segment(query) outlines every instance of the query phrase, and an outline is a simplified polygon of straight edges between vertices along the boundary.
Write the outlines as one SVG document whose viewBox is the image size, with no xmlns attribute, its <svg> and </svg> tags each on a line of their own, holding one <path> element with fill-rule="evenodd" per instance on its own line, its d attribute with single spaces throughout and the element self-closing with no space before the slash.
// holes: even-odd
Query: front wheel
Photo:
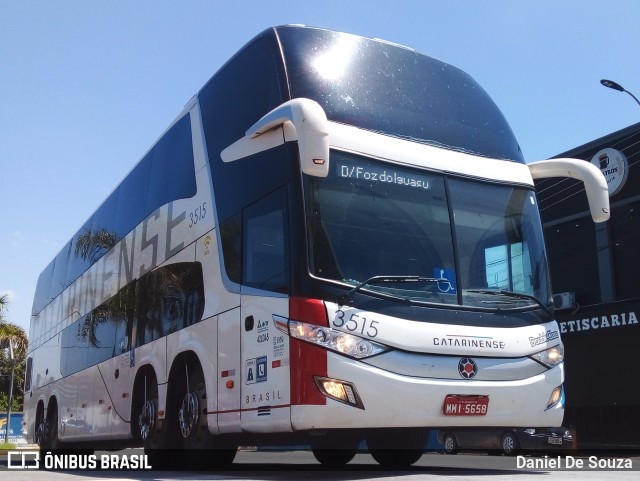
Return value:
<svg viewBox="0 0 640 481">
<path fill-rule="evenodd" d="M 502 438 L 502 443 L 501 443 L 503 455 L 512 456 L 518 452 L 519 448 L 519 443 L 517 438 L 514 433 L 505 433 Z"/>
<path fill-rule="evenodd" d="M 454 435 L 450 433 L 446 433 L 443 440 L 444 452 L 447 454 L 453 455 L 458 453 L 458 443 Z"/>
<path fill-rule="evenodd" d="M 371 455 L 381 466 L 397 468 L 409 466 L 413 464 L 419 460 L 425 450 L 429 430 L 422 428 L 413 428 L 399 429 L 382 430 L 373 432 L 367 436 L 367 444 Z"/>
</svg>

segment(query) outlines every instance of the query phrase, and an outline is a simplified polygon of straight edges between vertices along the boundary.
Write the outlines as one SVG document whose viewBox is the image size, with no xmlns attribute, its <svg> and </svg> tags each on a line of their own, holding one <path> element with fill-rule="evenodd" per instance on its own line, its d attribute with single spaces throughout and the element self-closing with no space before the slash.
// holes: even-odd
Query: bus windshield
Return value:
<svg viewBox="0 0 640 481">
<path fill-rule="evenodd" d="M 355 287 L 376 276 L 398 276 L 397 282 L 370 282 L 358 289 L 414 302 L 458 305 L 489 309 L 544 308 L 551 301 L 544 246 L 534 192 L 526 188 L 487 183 L 452 177 L 420 169 L 407 167 L 334 151 L 332 155 L 330 173 L 327 178 L 305 177 L 305 197 L 309 244 L 309 262 L 311 275 Z M 419 276 L 423 281 L 403 282 L 402 276 Z"/>
</svg>

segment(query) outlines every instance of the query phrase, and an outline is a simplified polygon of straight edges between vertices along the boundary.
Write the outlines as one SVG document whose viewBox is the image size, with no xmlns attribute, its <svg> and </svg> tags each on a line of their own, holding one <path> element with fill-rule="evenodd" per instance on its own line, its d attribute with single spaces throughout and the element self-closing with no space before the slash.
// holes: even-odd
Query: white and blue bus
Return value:
<svg viewBox="0 0 640 481">
<path fill-rule="evenodd" d="M 33 306 L 25 387 L 25 409 L 29 436 L 44 449 L 144 446 L 157 461 L 168 448 L 194 461 L 231 462 L 239 445 L 308 444 L 321 463 L 347 463 L 364 440 L 377 462 L 405 466 L 420 458 L 429 428 L 451 426 L 559 426 L 563 419 L 563 346 L 553 312 L 546 255 L 533 178 L 567 175 L 584 180 L 595 222 L 608 218 L 607 186 L 601 173 L 586 162 L 558 159 L 526 164 L 511 129 L 492 100 L 470 76 L 452 66 L 396 44 L 315 28 L 284 26 L 263 31 L 229 60 L 185 107 L 174 122 L 40 275 Z"/>
</svg>

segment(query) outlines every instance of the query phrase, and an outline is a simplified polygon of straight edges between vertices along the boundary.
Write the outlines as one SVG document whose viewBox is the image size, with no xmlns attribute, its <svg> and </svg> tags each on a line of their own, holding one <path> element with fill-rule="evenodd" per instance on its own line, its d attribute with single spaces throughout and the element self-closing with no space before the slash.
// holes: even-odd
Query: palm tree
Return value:
<svg viewBox="0 0 640 481">
<path fill-rule="evenodd" d="M 12 401 L 17 401 L 18 406 L 22 404 L 22 392 L 17 396 L 18 400 L 13 400 L 13 384 L 17 382 L 17 386 L 22 386 L 24 377 L 24 360 L 28 342 L 28 338 L 24 329 L 17 325 L 6 321 L 4 314 L 7 308 L 8 302 L 8 295 L 0 295 L 0 348 L 9 348 L 13 359 L 2 355 L 2 371 L 10 371 L 11 373 L 9 384 L 9 395 L 7 401 L 2 401 L 11 405 Z M 16 369 L 18 375 L 14 376 Z M 5 384 L 3 379 L 3 385 Z"/>
<path fill-rule="evenodd" d="M 18 325 L 2 320 L 0 323 L 0 347 L 9 347 L 9 341 L 13 344 L 14 349 L 16 348 L 22 351 L 25 351 L 28 343 L 28 338 L 24 329 Z"/>
<path fill-rule="evenodd" d="M 8 300 L 8 294 L 4 294 L 0 296 L 0 322 L 4 322 L 4 313 L 7 308 Z"/>
<path fill-rule="evenodd" d="M 27 335 L 23 328 L 15 324 L 6 321 L 5 316 L 5 312 L 8 306 L 8 294 L 4 294 L 0 296 L 0 347 L 9 347 L 8 341 L 11 340 L 14 347 L 24 350 L 26 349 L 28 341 Z"/>
</svg>

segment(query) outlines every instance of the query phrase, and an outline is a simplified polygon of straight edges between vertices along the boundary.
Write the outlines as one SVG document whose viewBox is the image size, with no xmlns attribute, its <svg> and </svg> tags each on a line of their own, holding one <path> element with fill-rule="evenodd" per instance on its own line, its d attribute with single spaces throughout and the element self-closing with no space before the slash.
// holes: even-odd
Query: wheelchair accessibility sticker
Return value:
<svg viewBox="0 0 640 481">
<path fill-rule="evenodd" d="M 455 270 L 450 268 L 446 268 L 436 267 L 433 271 L 433 277 L 439 279 L 436 284 L 438 291 L 442 293 L 455 294 L 457 293 L 457 287 L 455 274 Z"/>
</svg>

